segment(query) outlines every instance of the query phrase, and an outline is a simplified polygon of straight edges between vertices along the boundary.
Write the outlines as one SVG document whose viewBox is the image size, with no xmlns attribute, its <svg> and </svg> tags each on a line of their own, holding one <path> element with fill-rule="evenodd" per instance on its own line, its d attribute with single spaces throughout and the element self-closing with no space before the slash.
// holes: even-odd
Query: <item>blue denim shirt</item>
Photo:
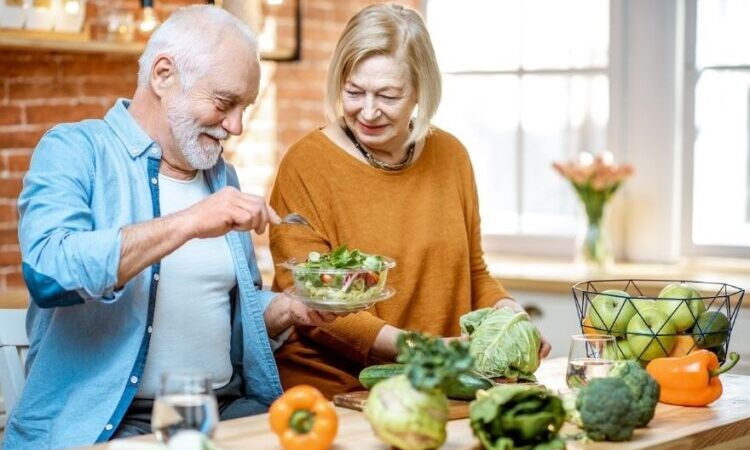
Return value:
<svg viewBox="0 0 750 450">
<path fill-rule="evenodd" d="M 130 116 L 128 100 L 119 100 L 103 119 L 56 126 L 44 136 L 35 149 L 19 200 L 20 221 L 19 226 L 24 278 L 31 296 L 27 325 L 30 346 L 27 362 L 27 380 L 22 397 L 10 416 L 5 433 L 4 449 L 35 449 L 66 447 L 104 441 L 112 436 L 137 391 L 146 360 L 153 317 L 160 266 L 158 262 L 140 273 L 119 290 L 115 287 L 121 247 L 121 227 L 159 217 L 158 170 L 162 151 Z M 234 260 L 238 287 L 233 296 L 231 359 L 236 368 L 241 365 L 247 395 L 267 405 L 280 395 L 282 390 L 262 315 L 274 294 L 260 290 L 261 282 L 249 233 L 230 232 L 226 237 Z M 222 160 L 205 173 L 212 192 L 228 185 L 239 187 L 234 169 Z M 185 332 L 202 325 L 198 323 L 186 325 Z"/>
</svg>

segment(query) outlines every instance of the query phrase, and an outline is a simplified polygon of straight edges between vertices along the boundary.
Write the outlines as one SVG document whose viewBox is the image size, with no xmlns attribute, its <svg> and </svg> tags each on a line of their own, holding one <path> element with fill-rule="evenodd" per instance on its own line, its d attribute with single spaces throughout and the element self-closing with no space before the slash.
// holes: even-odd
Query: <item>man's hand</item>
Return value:
<svg viewBox="0 0 750 450">
<path fill-rule="evenodd" d="M 278 224 L 281 220 L 275 211 L 268 205 L 263 197 L 244 193 L 233 187 L 225 187 L 183 211 L 178 213 L 184 220 L 192 237 L 203 238 L 220 237 L 232 230 L 243 231 L 255 230 L 259 235 L 265 232 L 266 227 L 269 223 Z"/>
<path fill-rule="evenodd" d="M 254 230 L 258 233 L 263 233 L 268 223 L 281 223 L 278 216 L 262 197 L 243 193 L 232 187 L 225 187 L 192 206 L 179 212 L 145 222 L 122 227 L 122 241 L 117 278 L 117 287 L 121 287 L 145 268 L 166 256 L 193 238 L 206 238 L 222 236 L 232 230 L 245 231 Z"/>
<path fill-rule="evenodd" d="M 493 307 L 497 309 L 505 307 L 517 312 L 525 312 L 525 310 L 514 300 L 510 298 L 503 298 L 498 301 Z M 539 358 L 546 358 L 551 351 L 551 345 L 547 339 L 542 335 L 541 338 L 541 344 L 539 352 Z"/>
<path fill-rule="evenodd" d="M 349 314 L 338 314 L 330 312 L 313 310 L 297 300 L 294 300 L 283 294 L 279 294 L 271 301 L 264 314 L 264 319 L 269 337 L 274 338 L 290 327 L 295 325 L 306 326 L 323 326 L 332 322 L 338 317 Z"/>
</svg>

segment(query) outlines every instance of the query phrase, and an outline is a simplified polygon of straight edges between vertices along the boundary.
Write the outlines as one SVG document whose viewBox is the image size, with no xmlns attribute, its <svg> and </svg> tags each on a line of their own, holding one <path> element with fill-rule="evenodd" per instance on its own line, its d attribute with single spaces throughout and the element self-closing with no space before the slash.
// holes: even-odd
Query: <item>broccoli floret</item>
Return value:
<svg viewBox="0 0 750 450">
<path fill-rule="evenodd" d="M 622 379 L 628 387 L 635 398 L 638 411 L 639 411 L 636 427 L 638 428 L 646 426 L 650 421 L 653 418 L 660 394 L 660 389 L 659 385 L 637 361 L 617 361 L 608 376 Z"/>
<path fill-rule="evenodd" d="M 638 419 L 638 411 L 633 394 L 623 380 L 619 378 L 594 378 L 580 392 L 576 401 L 576 407 L 580 414 L 584 429 L 589 438 L 598 441 L 604 440 L 617 441 L 622 441 L 630 439 Z"/>
</svg>

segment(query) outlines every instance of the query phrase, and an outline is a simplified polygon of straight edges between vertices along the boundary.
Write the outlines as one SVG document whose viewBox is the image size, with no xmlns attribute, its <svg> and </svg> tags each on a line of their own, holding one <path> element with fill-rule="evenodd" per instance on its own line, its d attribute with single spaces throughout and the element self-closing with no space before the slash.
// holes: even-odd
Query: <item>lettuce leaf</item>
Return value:
<svg viewBox="0 0 750 450">
<path fill-rule="evenodd" d="M 483 308 L 463 315 L 460 320 L 460 326 L 463 333 L 471 337 L 470 353 L 474 360 L 474 370 L 483 376 L 490 378 L 501 377 L 513 379 L 522 379 L 535 380 L 533 373 L 538 369 L 540 362 L 538 354 L 541 344 L 541 335 L 526 313 L 514 311 L 508 308 Z"/>
</svg>

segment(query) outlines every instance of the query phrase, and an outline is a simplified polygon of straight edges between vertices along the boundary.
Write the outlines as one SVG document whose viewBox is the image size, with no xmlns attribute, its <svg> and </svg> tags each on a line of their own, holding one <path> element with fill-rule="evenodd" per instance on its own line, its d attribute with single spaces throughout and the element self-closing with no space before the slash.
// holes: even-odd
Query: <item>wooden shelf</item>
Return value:
<svg viewBox="0 0 750 450">
<path fill-rule="evenodd" d="M 143 50 L 145 43 L 137 41 L 133 42 L 117 42 L 92 40 L 88 29 L 82 33 L 67 33 L 39 32 L 23 30 L 14 30 L 0 29 L 0 48 L 45 51 L 57 51 L 72 52 L 126 54 L 139 55 Z"/>
</svg>

